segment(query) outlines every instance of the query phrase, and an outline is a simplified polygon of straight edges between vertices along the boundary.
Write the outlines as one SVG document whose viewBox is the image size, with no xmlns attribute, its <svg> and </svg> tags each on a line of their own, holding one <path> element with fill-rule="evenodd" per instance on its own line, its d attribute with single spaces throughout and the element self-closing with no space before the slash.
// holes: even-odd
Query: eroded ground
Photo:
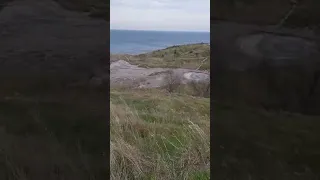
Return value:
<svg viewBox="0 0 320 180">
<path fill-rule="evenodd" d="M 155 88 L 165 86 L 167 82 L 168 84 L 169 78 L 176 78 L 172 81 L 177 81 L 176 83 L 186 84 L 192 81 L 199 82 L 203 82 L 210 83 L 210 75 L 208 72 L 196 70 L 188 69 L 183 69 L 179 68 L 175 69 L 171 68 L 144 68 L 129 64 L 128 62 L 121 60 L 111 63 L 110 68 L 110 82 L 111 86 L 122 86 L 144 88 Z"/>
</svg>

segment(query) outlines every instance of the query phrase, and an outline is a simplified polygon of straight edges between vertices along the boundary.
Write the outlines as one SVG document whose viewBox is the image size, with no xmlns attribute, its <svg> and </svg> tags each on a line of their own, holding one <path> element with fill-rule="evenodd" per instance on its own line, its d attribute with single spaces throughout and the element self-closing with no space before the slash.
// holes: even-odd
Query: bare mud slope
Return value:
<svg viewBox="0 0 320 180">
<path fill-rule="evenodd" d="M 133 65 L 123 60 L 120 60 L 115 62 L 111 63 L 110 68 L 110 80 L 111 86 L 127 86 L 138 88 L 155 88 L 165 86 L 168 82 L 169 78 L 179 83 L 185 84 L 192 81 L 197 82 L 205 82 L 210 83 L 210 74 L 207 72 L 197 70 L 177 68 L 144 68 Z"/>
</svg>

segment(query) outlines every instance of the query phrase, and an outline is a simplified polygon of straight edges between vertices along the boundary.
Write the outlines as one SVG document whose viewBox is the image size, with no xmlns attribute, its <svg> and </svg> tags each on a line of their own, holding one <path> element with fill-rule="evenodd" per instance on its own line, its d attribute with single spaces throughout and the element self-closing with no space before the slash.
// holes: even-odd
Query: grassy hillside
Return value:
<svg viewBox="0 0 320 180">
<path fill-rule="evenodd" d="M 2 140 L 0 158 L 1 169 L 0 174 L 1 179 L 61 179 L 103 179 L 108 178 L 107 171 L 109 161 L 106 157 L 108 143 L 107 138 L 107 133 L 108 120 L 106 106 L 106 93 L 94 90 L 86 91 L 77 89 L 58 93 L 52 93 L 46 92 L 41 95 L 26 94 L 22 92 L 1 97 L 0 104 L 0 131 Z M 194 97 L 182 94 L 168 93 L 162 90 L 144 90 L 112 89 L 110 94 L 111 154 L 111 176 L 113 180 L 132 179 L 198 179 L 205 180 L 209 179 L 210 151 L 210 119 L 209 98 Z"/>
<path fill-rule="evenodd" d="M 313 179 L 317 177 L 320 168 L 318 164 L 320 151 L 318 131 L 320 127 L 319 117 L 283 112 L 268 111 L 260 108 L 249 108 L 245 106 L 237 106 L 214 101 L 213 106 L 213 120 L 210 124 L 210 107 L 208 98 L 202 98 L 156 90 L 138 90 L 112 89 L 111 94 L 111 170 L 113 179 L 125 179 L 131 177 L 139 179 L 209 179 L 209 163 L 213 168 L 213 179 L 235 179 L 239 180 L 256 179 L 276 180 L 289 179 Z M 209 156 L 210 147 L 213 154 L 214 160 L 210 161 Z M 210 138 L 210 126 L 214 127 Z M 213 143 L 211 147 L 209 141 L 211 137 Z"/>
<path fill-rule="evenodd" d="M 124 179 L 156 179 L 163 180 L 188 179 L 209 180 L 210 178 L 210 98 L 203 98 L 209 96 L 208 92 L 200 88 L 205 86 L 189 85 L 191 86 L 174 85 L 174 88 L 136 90 L 122 89 L 111 89 L 110 99 L 111 113 L 111 179 L 117 180 Z M 111 55 L 111 61 L 122 59 L 134 64 L 144 67 L 167 67 L 176 68 L 180 67 L 196 69 L 202 64 L 201 69 L 209 70 L 210 66 L 210 46 L 207 44 L 192 44 L 190 45 L 174 46 L 144 54 L 136 55 Z"/>
<path fill-rule="evenodd" d="M 153 51 L 149 53 L 141 54 L 137 55 L 115 54 L 111 54 L 111 60 L 118 60 L 120 59 L 125 60 L 133 64 L 138 65 L 142 67 L 162 67 L 179 68 L 177 67 L 186 68 L 190 68 L 194 69 L 198 68 L 202 70 L 210 70 L 210 44 L 200 43 L 198 44 L 178 45 L 159 50 Z"/>
<path fill-rule="evenodd" d="M 316 179 L 320 171 L 319 161 L 320 147 L 320 140 L 318 131 L 320 127 L 319 116 L 306 115 L 291 113 L 282 110 L 282 105 L 278 101 L 291 102 L 286 104 L 289 109 L 295 110 L 296 106 L 293 102 L 298 100 L 291 97 L 303 96 L 306 86 L 301 86 L 303 79 L 291 78 L 291 74 L 286 71 L 281 74 L 269 72 L 258 69 L 254 71 L 242 72 L 224 72 L 215 82 L 213 101 L 213 118 L 210 124 L 208 116 L 204 121 L 203 117 L 209 113 L 209 99 L 188 96 L 183 91 L 179 94 L 167 93 L 157 90 L 132 91 L 126 90 L 113 90 L 111 94 L 112 132 L 112 164 L 114 180 L 134 176 L 138 179 L 155 179 L 167 175 L 162 179 L 207 179 L 204 171 L 195 164 L 201 163 L 207 147 L 203 137 L 209 138 L 208 127 L 213 126 L 211 150 L 214 159 L 210 163 L 213 168 L 212 179 L 230 179 L 245 180 L 252 179 L 281 180 L 286 179 L 291 180 Z M 173 67 L 181 67 L 181 64 L 175 64 L 173 60 L 166 62 L 162 56 L 168 54 L 172 56 L 172 52 L 180 47 L 173 47 L 163 50 L 156 51 L 143 55 L 145 60 L 133 58 L 138 56 L 127 56 L 130 62 L 145 66 L 158 67 L 169 65 Z M 185 157 L 178 153 L 171 154 L 171 147 L 179 152 L 189 146 L 188 152 L 199 152 L 188 156 L 189 162 L 181 167 L 181 161 L 185 161 Z M 170 134 L 177 134 L 181 133 L 185 135 L 172 138 Z M 190 125 L 197 127 L 198 131 L 190 131 Z M 183 141 L 184 137 L 192 136 L 189 141 Z M 302 73 L 293 69 L 294 74 Z M 263 107 L 262 101 L 268 102 Z M 163 136 L 157 140 L 157 135 Z M 125 153 L 130 151 L 136 154 Z M 195 177 L 193 172 L 200 176 Z M 276 96 L 270 96 L 276 92 Z M 200 135 L 202 131 L 206 133 Z M 170 155 L 162 156 L 166 153 Z M 161 143 L 165 144 L 162 148 Z"/>
<path fill-rule="evenodd" d="M 169 94 L 159 90 L 117 90 L 115 89 L 111 91 L 110 109 L 111 115 L 111 179 L 117 180 L 124 179 L 165 179 L 169 180 L 182 179 L 192 179 L 209 180 L 210 154 L 210 110 L 208 98 L 197 98 L 180 94 Z"/>
</svg>

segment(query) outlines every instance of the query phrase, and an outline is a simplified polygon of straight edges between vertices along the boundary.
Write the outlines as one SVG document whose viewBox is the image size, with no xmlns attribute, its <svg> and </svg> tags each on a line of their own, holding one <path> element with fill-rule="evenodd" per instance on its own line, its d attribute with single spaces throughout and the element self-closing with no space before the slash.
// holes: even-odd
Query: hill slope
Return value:
<svg viewBox="0 0 320 180">
<path fill-rule="evenodd" d="M 199 44 L 195 44 L 181 45 L 173 46 L 163 49 L 154 51 L 147 53 L 137 55 L 117 54 L 111 54 L 111 61 L 120 60 L 120 59 L 125 60 L 133 64 L 138 65 L 144 67 L 148 67 L 152 68 L 156 67 L 167 68 L 192 68 L 194 69 L 200 66 L 200 70 L 210 70 L 210 44 L 200 43 Z"/>
<path fill-rule="evenodd" d="M 170 94 L 157 90 L 123 90 L 115 89 L 111 91 L 110 109 L 111 115 L 111 179 L 117 180 L 134 178 L 139 179 L 194 179 L 209 180 L 210 155 L 210 121 L 209 117 L 210 113 L 209 98 L 197 98 L 180 94 Z"/>
</svg>

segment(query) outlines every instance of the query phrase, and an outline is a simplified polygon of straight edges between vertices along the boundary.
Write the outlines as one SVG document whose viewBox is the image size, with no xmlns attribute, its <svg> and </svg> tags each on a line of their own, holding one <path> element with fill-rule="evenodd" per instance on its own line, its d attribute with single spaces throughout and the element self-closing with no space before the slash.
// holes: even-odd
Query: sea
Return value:
<svg viewBox="0 0 320 180">
<path fill-rule="evenodd" d="M 163 49 L 170 46 L 187 44 L 198 43 L 210 43 L 210 32 L 189 32 L 167 31 L 152 31 L 130 30 L 111 30 L 110 35 L 111 35 L 110 40 L 110 52 L 113 54 L 138 54 L 150 52 L 154 50 Z"/>
</svg>

